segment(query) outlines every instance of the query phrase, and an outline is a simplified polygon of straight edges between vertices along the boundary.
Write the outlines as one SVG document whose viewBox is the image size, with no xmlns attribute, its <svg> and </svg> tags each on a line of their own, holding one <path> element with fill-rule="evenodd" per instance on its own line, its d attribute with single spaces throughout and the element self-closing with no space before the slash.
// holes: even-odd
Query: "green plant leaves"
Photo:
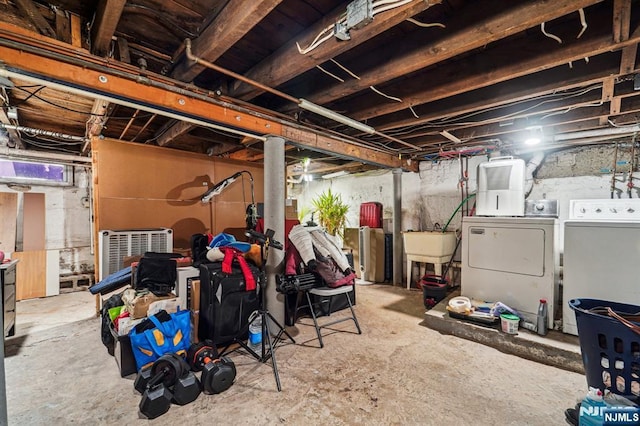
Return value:
<svg viewBox="0 0 640 426">
<path fill-rule="evenodd" d="M 349 206 L 342 201 L 341 194 L 333 193 L 330 188 L 328 190 L 322 193 L 312 200 L 312 202 L 318 214 L 317 218 L 321 226 L 323 226 L 329 234 L 342 236 L 346 225 L 347 217 Z"/>
</svg>

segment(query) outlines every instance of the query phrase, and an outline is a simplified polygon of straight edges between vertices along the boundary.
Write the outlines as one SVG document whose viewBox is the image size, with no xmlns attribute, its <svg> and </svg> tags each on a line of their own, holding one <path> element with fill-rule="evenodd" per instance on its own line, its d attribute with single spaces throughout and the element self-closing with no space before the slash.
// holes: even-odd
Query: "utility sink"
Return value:
<svg viewBox="0 0 640 426">
<path fill-rule="evenodd" d="M 427 231 L 420 232 L 403 232 L 404 244 L 404 249 L 407 255 L 416 255 L 438 257 L 447 256 L 451 256 L 455 250 L 456 242 L 455 232 Z"/>
</svg>

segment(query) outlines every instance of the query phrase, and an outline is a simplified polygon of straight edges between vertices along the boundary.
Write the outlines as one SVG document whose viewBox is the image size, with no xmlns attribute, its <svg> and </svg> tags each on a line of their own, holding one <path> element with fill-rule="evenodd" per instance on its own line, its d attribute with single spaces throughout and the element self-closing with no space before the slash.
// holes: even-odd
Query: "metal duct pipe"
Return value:
<svg viewBox="0 0 640 426">
<path fill-rule="evenodd" d="M 55 132 L 27 127 L 0 123 L 0 128 L 3 128 L 38 135 L 45 136 L 71 141 L 83 142 L 87 141 L 87 138 L 79 136 L 75 136 L 62 133 Z"/>
<path fill-rule="evenodd" d="M 90 166 L 92 159 L 89 157 L 83 157 L 74 155 L 40 152 L 42 151 L 19 150 L 7 147 L 0 147 L 0 157 L 5 158 L 27 160 L 48 161 L 58 163 L 74 165 L 80 165 L 77 163 L 84 163 Z"/>
<path fill-rule="evenodd" d="M 632 125 L 634 126 L 622 127 L 618 127 L 586 131 L 578 132 L 556 135 L 553 137 L 553 141 L 558 141 L 578 139 L 584 139 L 593 137 L 604 136 L 627 134 L 634 133 L 640 131 L 640 125 Z"/>
</svg>

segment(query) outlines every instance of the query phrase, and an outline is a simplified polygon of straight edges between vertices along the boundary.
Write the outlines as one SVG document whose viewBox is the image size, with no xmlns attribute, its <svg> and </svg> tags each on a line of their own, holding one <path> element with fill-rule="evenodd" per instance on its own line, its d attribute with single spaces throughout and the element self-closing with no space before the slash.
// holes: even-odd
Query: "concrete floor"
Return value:
<svg viewBox="0 0 640 426">
<path fill-rule="evenodd" d="M 202 394 L 194 403 L 184 406 L 172 406 L 168 413 L 155 420 L 152 424 L 195 424 L 216 423 L 239 424 L 314 424 L 337 425 L 347 424 L 494 425 L 564 425 L 564 410 L 574 404 L 586 391 L 585 376 L 506 354 L 484 345 L 437 332 L 421 325 L 424 317 L 420 292 L 384 285 L 358 286 L 356 311 L 363 331 L 362 336 L 347 332 L 333 333 L 325 338 L 325 347 L 320 350 L 308 318 L 289 329 L 298 343 L 279 346 L 276 353 L 283 390 L 278 393 L 271 367 L 238 352 L 230 354 L 238 370 L 235 384 L 224 393 L 211 396 Z M 100 339 L 100 321 L 94 315 L 94 298 L 87 291 L 18 303 L 17 336 L 7 339 L 5 360 L 9 422 L 13 425 L 75 424 L 100 425 L 147 423 L 138 416 L 139 395 L 133 390 L 133 378 L 121 378 L 113 357 L 109 356 Z M 334 327 L 353 331 L 353 322 L 344 322 Z"/>
</svg>

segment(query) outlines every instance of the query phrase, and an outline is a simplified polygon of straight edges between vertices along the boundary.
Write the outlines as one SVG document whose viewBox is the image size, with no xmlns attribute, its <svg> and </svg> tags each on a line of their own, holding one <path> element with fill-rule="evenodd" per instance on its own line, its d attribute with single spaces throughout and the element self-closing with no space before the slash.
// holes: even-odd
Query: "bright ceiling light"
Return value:
<svg viewBox="0 0 640 426">
<path fill-rule="evenodd" d="M 350 174 L 346 171 L 342 170 L 340 171 L 339 171 L 327 174 L 322 176 L 323 179 L 329 179 L 346 175 Z"/>
<path fill-rule="evenodd" d="M 538 137 L 529 137 L 523 142 L 527 145 L 536 145 L 540 143 L 541 141 L 542 140 Z"/>
<path fill-rule="evenodd" d="M 538 126 L 532 127 L 526 128 L 527 132 L 525 136 L 524 144 L 531 146 L 539 144 L 542 140 L 543 134 L 542 128 Z"/>
</svg>

